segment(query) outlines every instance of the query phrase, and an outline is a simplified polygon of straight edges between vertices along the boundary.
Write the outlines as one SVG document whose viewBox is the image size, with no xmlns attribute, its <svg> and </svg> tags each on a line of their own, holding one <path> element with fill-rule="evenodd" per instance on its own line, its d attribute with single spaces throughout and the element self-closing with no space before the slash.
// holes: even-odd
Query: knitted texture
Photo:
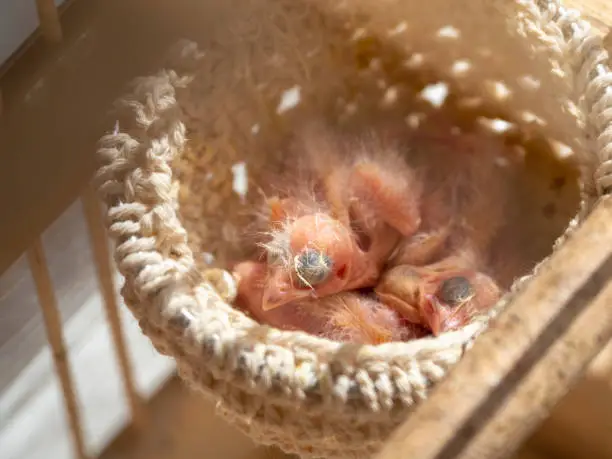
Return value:
<svg viewBox="0 0 612 459">
<path fill-rule="evenodd" d="M 118 101 L 118 127 L 100 140 L 99 153 L 102 164 L 95 178 L 100 197 L 107 206 L 107 226 L 115 244 L 115 260 L 125 280 L 122 297 L 158 351 L 176 359 L 180 376 L 215 402 L 220 413 L 257 441 L 308 457 L 367 458 L 460 358 L 476 337 L 537 270 L 519 280 L 492 312 L 461 330 L 433 338 L 374 346 L 344 345 L 299 332 L 286 332 L 259 325 L 223 300 L 230 295 L 207 275 L 213 253 L 218 267 L 242 254 L 238 238 L 249 226 L 244 210 L 257 193 L 238 194 L 234 183 L 237 167 L 247 159 L 250 181 L 278 156 L 284 136 L 300 121 L 318 114 L 339 123 L 377 109 L 386 117 L 414 123 L 429 109 L 419 104 L 417 90 L 445 78 L 454 93 L 471 95 L 454 99 L 456 109 L 470 110 L 477 99 L 479 112 L 502 113 L 524 131 L 537 132 L 571 147 L 582 170 L 580 210 L 555 247 L 571 234 L 588 213 L 597 198 L 612 189 L 612 76 L 600 38 L 574 13 L 553 0 L 494 1 L 410 0 L 227 0 L 231 17 L 224 17 L 209 43 L 180 42 L 162 72 L 135 80 L 131 92 Z M 402 70 L 386 80 L 375 73 L 389 61 L 402 61 Z M 386 107 L 396 97 L 400 108 Z M 398 86 L 408 80 L 416 86 Z M 411 112 L 400 111 L 411 103 Z"/>
</svg>

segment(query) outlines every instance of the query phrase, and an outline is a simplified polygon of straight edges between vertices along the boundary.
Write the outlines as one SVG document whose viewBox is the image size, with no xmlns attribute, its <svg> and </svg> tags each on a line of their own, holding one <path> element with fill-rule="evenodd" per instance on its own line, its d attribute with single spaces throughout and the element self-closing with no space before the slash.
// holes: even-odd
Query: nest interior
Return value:
<svg viewBox="0 0 612 459">
<path fill-rule="evenodd" d="M 248 244 L 253 212 L 262 201 L 262 184 L 292 151 L 289 144 L 293 133 L 314 119 L 348 136 L 366 131 L 383 133 L 392 128 L 408 147 L 408 162 L 427 161 L 427 153 L 449 154 L 466 138 L 499 157 L 499 166 L 513 190 L 513 199 L 505 203 L 506 224 L 497 240 L 500 281 L 507 287 L 547 255 L 577 210 L 579 202 L 577 155 L 573 152 L 581 145 L 557 124 L 550 130 L 539 99 L 549 96 L 550 86 L 535 74 L 510 72 L 497 79 L 489 76 L 491 63 L 504 58 L 490 48 L 484 31 L 476 44 L 473 36 L 463 37 L 463 28 L 439 20 L 423 26 L 419 14 L 404 12 L 400 17 L 418 17 L 418 21 L 401 20 L 379 33 L 385 22 L 365 19 L 354 11 L 329 16 L 311 4 L 248 2 L 251 23 L 246 29 L 241 17 L 232 19 L 226 33 L 215 34 L 217 43 L 195 58 L 199 64 L 188 89 L 177 93 L 187 131 L 187 145 L 175 168 L 180 188 L 178 197 L 180 217 L 189 234 L 189 242 L 200 270 L 212 266 L 224 267 L 250 255 L 253 244 Z M 212 57 L 210 49 L 224 51 L 224 59 Z M 432 30 L 426 45 L 421 35 L 425 28 Z M 530 110 L 516 108 L 532 100 Z M 573 108 L 573 103 L 566 98 L 565 105 Z M 580 121 L 574 116 L 574 129 Z"/>
</svg>

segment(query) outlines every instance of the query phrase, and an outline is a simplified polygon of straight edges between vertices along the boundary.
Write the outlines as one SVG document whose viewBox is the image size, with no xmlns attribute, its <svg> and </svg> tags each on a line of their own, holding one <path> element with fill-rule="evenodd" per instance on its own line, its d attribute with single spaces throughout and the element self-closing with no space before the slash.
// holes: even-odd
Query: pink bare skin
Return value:
<svg viewBox="0 0 612 459">
<path fill-rule="evenodd" d="M 426 331 L 419 327 L 405 322 L 397 311 L 375 300 L 357 293 L 344 292 L 322 299 L 320 313 L 324 314 L 324 327 L 321 334 L 325 337 L 336 341 L 375 345 L 391 342 L 407 341 L 425 336 Z"/>
<path fill-rule="evenodd" d="M 413 235 L 420 223 L 420 202 L 423 186 L 415 171 L 407 164 L 398 144 L 387 136 L 370 132 L 357 136 L 345 136 L 317 124 L 310 124 L 296 134 L 296 140 L 292 145 L 293 153 L 287 166 L 286 188 L 291 196 L 304 198 L 304 189 L 313 189 L 317 199 L 324 203 L 331 216 L 350 226 L 353 207 L 358 203 L 363 217 L 367 217 L 366 226 L 376 226 L 383 222 L 405 236 Z M 377 222 L 372 221 L 372 217 L 376 217 Z"/>
<path fill-rule="evenodd" d="M 303 134 L 286 172 L 285 184 L 266 199 L 261 225 L 267 238 L 262 244 L 265 260 L 237 265 L 235 272 L 241 275 L 238 302 L 259 321 L 284 329 L 298 329 L 340 341 L 374 343 L 419 338 L 423 329 L 435 335 L 461 327 L 496 303 L 501 294 L 499 286 L 484 272 L 490 247 L 503 221 L 503 205 L 506 189 L 495 162 L 477 138 L 468 136 L 440 136 L 440 151 L 426 151 L 425 174 L 418 176 L 393 146 L 371 136 L 355 142 L 347 142 L 327 132 L 315 129 Z M 473 294 L 459 302 L 442 296 L 441 287 L 457 277 L 464 278 Z M 347 291 L 373 286 L 381 303 L 363 296 Z"/>
<path fill-rule="evenodd" d="M 236 305 L 254 318 L 257 322 L 286 330 L 300 330 L 317 335 L 325 328 L 324 315 L 313 315 L 313 308 L 308 308 L 298 304 L 291 304 L 286 307 L 267 310 L 262 309 L 262 300 L 267 274 L 266 264 L 250 261 L 237 264 L 234 268 L 234 273 L 238 279 L 238 294 L 236 300 Z"/>
<path fill-rule="evenodd" d="M 401 237 L 409 237 L 416 232 L 421 222 L 419 211 L 421 184 L 412 170 L 395 150 L 380 144 L 373 136 L 354 143 L 341 142 L 337 137 L 320 135 L 305 139 L 302 146 L 304 155 L 294 176 L 299 183 L 288 186 L 284 196 L 273 195 L 265 202 L 269 240 L 262 244 L 267 252 L 268 273 L 262 298 L 262 308 L 267 311 L 292 302 L 313 298 L 321 298 L 348 290 L 374 286 L 384 266 Z M 311 258 L 318 252 L 331 266 L 324 268 L 330 271 L 315 282 L 302 276 L 296 267 L 307 252 Z"/>
<path fill-rule="evenodd" d="M 439 262 L 425 266 L 400 265 L 390 269 L 384 273 L 375 289 L 377 295 L 380 301 L 396 310 L 409 322 L 426 327 L 436 336 L 444 332 L 457 329 L 468 324 L 474 316 L 486 312 L 501 298 L 501 291 L 493 279 L 483 273 L 473 269 L 470 257 L 452 256 Z M 468 284 L 471 293 L 462 297 L 450 295 L 442 288 L 446 281 L 460 279 Z"/>
<path fill-rule="evenodd" d="M 235 272 L 238 277 L 238 290 L 237 305 L 259 322 L 284 330 L 299 330 L 340 342 L 348 342 L 360 344 L 379 344 L 395 341 L 405 341 L 424 336 L 426 332 L 420 327 L 405 322 L 397 311 L 377 301 L 357 293 L 345 292 L 325 297 L 317 301 L 316 305 L 312 304 L 310 299 L 287 304 L 283 307 L 266 310 L 262 309 L 263 287 L 267 273 L 264 264 L 248 261 L 238 264 L 235 268 Z"/>
<path fill-rule="evenodd" d="M 262 299 L 262 309 L 267 310 L 273 309 L 288 303 L 309 298 L 320 298 L 343 291 L 374 285 L 386 258 L 393 249 L 399 237 L 393 233 L 384 238 L 375 238 L 369 251 L 362 250 L 351 230 L 326 214 L 315 214 L 299 218 L 289 228 L 289 252 L 294 258 L 310 248 L 324 253 L 333 263 L 330 273 L 323 282 L 316 284 L 300 279 L 295 269 L 283 263 L 268 263 L 268 273 Z"/>
</svg>

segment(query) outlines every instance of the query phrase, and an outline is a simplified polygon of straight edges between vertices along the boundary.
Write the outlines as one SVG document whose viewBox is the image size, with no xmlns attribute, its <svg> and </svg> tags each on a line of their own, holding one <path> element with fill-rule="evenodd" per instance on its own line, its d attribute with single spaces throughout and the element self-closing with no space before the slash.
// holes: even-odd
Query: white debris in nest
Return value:
<svg viewBox="0 0 612 459">
<path fill-rule="evenodd" d="M 567 109 L 570 114 L 575 117 L 579 119 L 581 116 L 580 112 L 577 106 L 574 102 L 568 101 L 566 104 Z"/>
<path fill-rule="evenodd" d="M 411 113 L 411 114 L 407 116 L 405 120 L 408 126 L 413 129 L 417 129 L 422 121 L 423 120 L 424 120 L 426 115 L 423 113 Z"/>
<path fill-rule="evenodd" d="M 515 125 L 505 120 L 501 119 L 478 118 L 478 122 L 492 131 L 499 133 L 503 133 L 509 131 Z"/>
<path fill-rule="evenodd" d="M 399 93 L 398 89 L 396 87 L 390 86 L 385 92 L 383 98 L 383 105 L 388 106 L 392 105 L 397 101 Z"/>
<path fill-rule="evenodd" d="M 260 128 L 259 124 L 254 124 L 251 128 L 251 132 L 254 136 L 255 135 L 259 132 Z"/>
<path fill-rule="evenodd" d="M 567 158 L 573 155 L 573 151 L 572 148 L 565 144 L 554 140 L 550 140 L 551 147 L 552 147 L 556 155 L 560 158 Z"/>
<path fill-rule="evenodd" d="M 301 89 L 299 86 L 295 86 L 283 92 L 281 100 L 277 108 L 277 113 L 280 114 L 285 112 L 297 106 L 300 100 L 301 94 Z"/>
<path fill-rule="evenodd" d="M 501 81 L 497 81 L 489 83 L 489 89 L 493 95 L 495 97 L 500 100 L 503 100 L 509 97 L 511 93 L 510 89 Z"/>
<path fill-rule="evenodd" d="M 423 65 L 425 59 L 422 53 L 415 53 L 411 55 L 409 59 L 404 62 L 404 66 L 408 68 L 413 69 L 417 68 Z"/>
<path fill-rule="evenodd" d="M 450 38 L 454 39 L 459 38 L 460 34 L 459 30 L 451 25 L 449 25 L 439 29 L 437 33 L 438 37 L 445 38 Z"/>
<path fill-rule="evenodd" d="M 116 121 L 114 127 L 113 131 L 113 135 L 117 135 L 118 134 L 120 130 L 119 121 Z"/>
<path fill-rule="evenodd" d="M 442 81 L 438 83 L 432 84 L 425 87 L 421 92 L 421 97 L 427 101 L 436 108 L 440 108 L 444 103 L 449 93 L 448 85 Z"/>
<path fill-rule="evenodd" d="M 208 172 L 205 177 L 205 180 L 208 181 L 212 180 L 213 176 L 213 173 L 212 172 Z"/>
<path fill-rule="evenodd" d="M 388 33 L 389 36 L 393 36 L 398 35 L 406 31 L 408 27 L 407 22 L 403 21 L 399 23 L 394 28 L 389 30 Z"/>
<path fill-rule="evenodd" d="M 233 165 L 231 169 L 233 176 L 233 191 L 240 196 L 241 200 L 245 199 L 248 189 L 248 180 L 246 164 L 244 162 L 240 162 Z"/>
<path fill-rule="evenodd" d="M 550 72 L 551 72 L 551 74 L 560 78 L 564 78 L 566 76 L 566 72 L 559 67 L 557 63 L 556 65 L 554 65 Z"/>
<path fill-rule="evenodd" d="M 511 123 L 505 120 L 501 119 L 495 119 L 491 120 L 491 128 L 493 131 L 501 133 L 509 131 L 514 125 Z"/>
<path fill-rule="evenodd" d="M 528 123 L 534 123 L 543 126 L 547 125 L 546 124 L 546 122 L 541 118 L 535 114 L 529 111 L 524 111 L 521 116 L 524 121 Z"/>
<path fill-rule="evenodd" d="M 462 75 L 466 73 L 471 67 L 470 61 L 466 60 L 458 60 L 453 63 L 451 70 L 453 74 L 458 75 Z"/>
<path fill-rule="evenodd" d="M 215 262 L 215 258 L 213 254 L 209 252 L 205 252 L 202 254 L 202 258 L 205 263 L 209 265 L 210 265 Z"/>
</svg>

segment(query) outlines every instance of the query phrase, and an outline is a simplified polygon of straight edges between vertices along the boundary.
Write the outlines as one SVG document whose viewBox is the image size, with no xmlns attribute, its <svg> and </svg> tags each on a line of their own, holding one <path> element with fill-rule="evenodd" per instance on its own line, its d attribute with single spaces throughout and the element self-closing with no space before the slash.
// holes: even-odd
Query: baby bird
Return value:
<svg viewBox="0 0 612 459">
<path fill-rule="evenodd" d="M 299 330 L 336 341 L 363 344 L 379 344 L 395 341 L 404 341 L 424 336 L 425 330 L 415 324 L 407 323 L 397 311 L 363 294 L 351 292 L 345 292 L 324 297 L 318 300 L 308 299 L 287 304 L 279 308 L 264 310 L 261 302 L 266 273 L 265 266 L 259 263 L 249 261 L 241 263 L 234 268 L 238 279 L 238 288 L 237 305 L 259 322 L 284 330 Z M 242 282 L 248 278 L 250 282 Z"/>
<path fill-rule="evenodd" d="M 422 224 L 418 233 L 401 241 L 386 267 L 385 272 L 375 289 L 380 301 L 396 309 L 409 321 L 426 327 L 435 335 L 467 325 L 474 315 L 485 312 L 497 302 L 502 293 L 498 283 L 484 272 L 490 265 L 490 255 L 501 227 L 504 223 L 504 205 L 511 193 L 512 168 L 499 165 L 510 165 L 502 153 L 502 146 L 499 140 L 467 133 L 456 135 L 438 133 L 428 152 L 421 212 Z"/>
<path fill-rule="evenodd" d="M 487 149 L 487 142 L 470 135 L 440 137 L 437 148 L 427 150 L 413 144 L 413 157 L 424 159 L 419 175 L 404 159 L 396 146 L 372 135 L 349 141 L 318 127 L 308 128 L 299 136 L 278 190 L 265 200 L 261 223 L 264 235 L 262 260 L 240 263 L 235 270 L 239 278 L 238 302 L 259 321 L 279 328 L 300 330 L 337 340 L 372 344 L 418 338 L 431 332 L 435 335 L 464 326 L 476 315 L 491 308 L 502 294 L 498 284 L 484 273 L 490 248 L 503 221 L 503 203 L 507 196 L 507 183 L 497 165 L 499 144 Z M 374 287 L 375 299 L 354 291 Z"/>
<path fill-rule="evenodd" d="M 407 321 L 427 328 L 436 336 L 444 332 L 457 329 L 468 324 L 475 315 L 485 312 L 497 302 L 501 296 L 501 290 L 493 279 L 487 275 L 474 269 L 471 257 L 463 255 L 451 256 L 435 263 L 423 266 L 400 265 L 390 269 L 384 273 L 375 289 L 377 295 L 380 301 L 398 311 Z"/>
<path fill-rule="evenodd" d="M 372 135 L 352 142 L 320 129 L 310 127 L 298 139 L 297 150 L 291 157 L 298 162 L 295 167 L 289 167 L 282 192 L 267 199 L 264 224 L 267 237 L 262 244 L 266 256 L 267 274 L 262 296 L 262 310 L 270 310 L 292 302 L 311 298 L 320 298 L 349 290 L 373 286 L 401 237 L 409 237 L 415 233 L 421 222 L 419 207 L 422 186 L 416 175 L 396 150 Z"/>
</svg>

